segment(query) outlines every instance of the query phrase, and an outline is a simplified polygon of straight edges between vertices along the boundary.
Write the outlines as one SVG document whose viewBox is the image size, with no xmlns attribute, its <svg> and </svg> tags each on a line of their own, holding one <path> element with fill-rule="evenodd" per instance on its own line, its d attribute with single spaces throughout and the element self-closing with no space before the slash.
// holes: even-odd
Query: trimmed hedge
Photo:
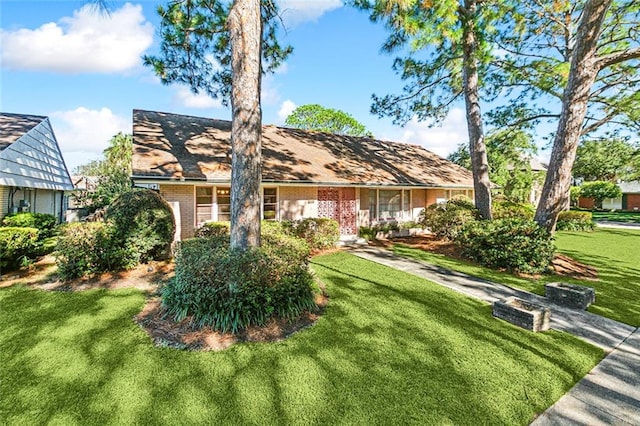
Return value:
<svg viewBox="0 0 640 426">
<path fill-rule="evenodd" d="M 591 212 L 583 211 L 564 211 L 559 214 L 556 226 L 556 230 L 561 231 L 593 231 L 595 228 L 595 224 L 593 220 Z"/>
<path fill-rule="evenodd" d="M 14 269 L 29 263 L 38 256 L 40 249 L 38 242 L 39 236 L 39 229 L 28 227 L 0 227 L 0 267 L 5 268 Z"/>
<path fill-rule="evenodd" d="M 4 217 L 2 221 L 2 226 L 9 227 L 20 227 L 35 228 L 40 231 L 39 235 L 41 239 L 49 237 L 54 235 L 57 223 L 56 217 L 50 214 L 25 212 L 27 213 L 18 213 Z"/>
<path fill-rule="evenodd" d="M 315 251 L 319 251 L 335 247 L 339 239 L 339 226 L 338 222 L 332 219 L 322 218 L 307 218 L 293 221 L 272 221 L 262 220 L 261 227 L 263 236 L 270 233 L 282 233 L 303 239 L 307 242 L 311 250 Z M 207 222 L 196 230 L 196 237 L 210 237 L 225 236 L 229 239 L 230 227 L 230 222 Z"/>
<path fill-rule="evenodd" d="M 467 223 L 456 236 L 455 242 L 462 247 L 463 255 L 482 265 L 497 268 L 504 268 L 512 272 L 539 273 L 547 270 L 555 251 L 554 241 L 552 235 L 532 221 L 518 218 L 507 218 L 488 221 L 475 221 Z"/>
<path fill-rule="evenodd" d="M 161 196 L 152 190 L 144 189 L 136 189 L 122 194 L 106 209 L 105 221 L 110 222 L 116 227 L 113 236 L 123 245 L 130 246 L 135 250 L 141 262 L 146 262 L 153 259 L 167 258 L 170 253 L 170 248 L 175 232 L 175 223 L 171 207 Z"/>
<path fill-rule="evenodd" d="M 494 201 L 492 207 L 493 219 L 516 218 L 526 219 L 529 220 L 533 220 L 535 212 L 534 207 L 529 204 L 524 204 L 507 201 Z"/>
<path fill-rule="evenodd" d="M 175 278 L 161 289 L 162 303 L 169 314 L 178 321 L 190 316 L 198 326 L 211 326 L 219 331 L 235 333 L 252 325 L 263 325 L 271 317 L 291 318 L 315 307 L 313 280 L 308 267 L 310 250 L 305 241 L 279 232 L 266 231 L 262 236 L 262 247 L 243 251 L 230 248 L 227 236 L 219 236 L 196 238 L 179 243 L 175 259 Z"/>
<path fill-rule="evenodd" d="M 207 222 L 196 230 L 195 236 L 200 238 L 213 237 L 225 236 L 229 237 L 230 231 L 230 222 Z"/>
<path fill-rule="evenodd" d="M 451 240 L 455 240 L 465 224 L 478 220 L 480 216 L 478 211 L 470 200 L 463 198 L 453 198 L 445 202 L 430 205 L 420 213 L 419 222 L 421 226 L 429 228 L 431 232 L 440 238 Z"/>
</svg>

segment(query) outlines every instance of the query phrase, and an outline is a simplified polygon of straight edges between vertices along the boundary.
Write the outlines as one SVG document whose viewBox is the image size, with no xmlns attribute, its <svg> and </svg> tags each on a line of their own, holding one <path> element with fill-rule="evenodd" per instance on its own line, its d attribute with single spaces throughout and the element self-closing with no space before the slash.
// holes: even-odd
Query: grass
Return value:
<svg viewBox="0 0 640 426">
<path fill-rule="evenodd" d="M 304 424 L 527 424 L 562 395 L 603 357 L 602 351 L 567 334 L 553 331 L 536 335 L 491 317 L 491 307 L 416 277 L 341 252 L 315 258 L 312 266 L 330 294 L 328 309 L 315 326 L 276 344 L 242 344 L 219 353 L 192 353 L 166 348 L 153 348 L 149 337 L 131 321 L 145 301 L 142 293 L 132 290 L 96 290 L 72 293 L 35 291 L 19 286 L 0 290 L 0 395 L 0 416 L 3 424 Z"/>
<path fill-rule="evenodd" d="M 556 242 L 559 252 L 567 255 L 581 262 L 598 268 L 599 281 L 583 281 L 562 277 L 562 281 L 593 287 L 596 291 L 596 302 L 587 309 L 594 313 L 638 327 L 640 322 L 640 230 L 614 229 L 599 228 L 594 232 L 558 232 Z M 519 277 L 473 264 L 401 245 L 395 245 L 393 251 L 397 254 L 435 264 L 447 268 L 538 294 L 544 295 L 544 284 L 560 280 L 559 276 L 547 275 L 537 279 Z"/>
<path fill-rule="evenodd" d="M 593 211 L 592 214 L 594 221 L 610 221 L 626 223 L 636 223 L 640 224 L 640 212 L 614 211 Z"/>
</svg>

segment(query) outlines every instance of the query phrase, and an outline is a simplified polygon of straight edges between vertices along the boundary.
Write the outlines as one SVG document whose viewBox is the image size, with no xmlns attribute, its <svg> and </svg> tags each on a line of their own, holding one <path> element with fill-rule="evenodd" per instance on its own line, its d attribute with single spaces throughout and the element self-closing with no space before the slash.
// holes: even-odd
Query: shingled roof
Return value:
<svg viewBox="0 0 640 426">
<path fill-rule="evenodd" d="M 419 146 L 415 145 L 271 126 L 263 126 L 263 182 L 338 185 L 352 184 L 361 185 L 438 187 L 473 187 L 472 176 L 469 171 Z M 133 177 L 138 178 L 229 182 L 231 173 L 231 151 L 230 140 L 231 122 L 227 121 L 150 111 L 133 110 Z"/>
<path fill-rule="evenodd" d="M 42 116 L 7 113 L 2 112 L 0 115 L 0 151 L 3 150 L 43 121 L 47 117 Z"/>
</svg>

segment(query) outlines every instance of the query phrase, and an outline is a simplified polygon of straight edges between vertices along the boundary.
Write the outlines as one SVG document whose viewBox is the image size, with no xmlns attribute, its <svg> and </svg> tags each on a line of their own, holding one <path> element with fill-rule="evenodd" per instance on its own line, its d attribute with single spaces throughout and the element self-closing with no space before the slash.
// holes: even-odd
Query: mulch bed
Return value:
<svg viewBox="0 0 640 426">
<path fill-rule="evenodd" d="M 237 334 L 218 332 L 209 327 L 200 328 L 191 323 L 189 318 L 176 322 L 167 317 L 158 297 L 151 298 L 147 302 L 142 312 L 134 317 L 134 321 L 148 333 L 156 346 L 177 348 L 195 351 L 216 351 L 225 349 L 237 343 L 246 342 L 274 342 L 283 340 L 295 333 L 311 326 L 320 318 L 328 302 L 328 297 L 323 288 L 321 294 L 316 295 L 316 302 L 317 308 L 311 312 L 306 312 L 294 320 L 272 319 L 266 325 L 259 327 L 251 327 Z"/>
</svg>

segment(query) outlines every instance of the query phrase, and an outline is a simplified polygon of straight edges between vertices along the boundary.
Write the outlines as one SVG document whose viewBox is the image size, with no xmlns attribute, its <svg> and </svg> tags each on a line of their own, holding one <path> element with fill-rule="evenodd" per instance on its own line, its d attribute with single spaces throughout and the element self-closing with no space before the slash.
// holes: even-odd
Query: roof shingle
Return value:
<svg viewBox="0 0 640 426">
<path fill-rule="evenodd" d="M 294 183 L 312 183 L 326 185 L 343 185 L 347 184 L 392 186 L 453 187 L 473 187 L 471 172 L 421 147 L 416 145 L 271 126 L 264 126 L 262 142 L 263 165 L 262 170 L 263 182 Z M 133 176 L 139 178 L 152 178 L 189 180 L 229 181 L 231 173 L 231 152 L 230 139 L 231 123 L 227 121 L 150 111 L 133 110 Z"/>
<path fill-rule="evenodd" d="M 47 117 L 42 116 L 7 113 L 0 113 L 0 151 L 3 150 L 43 121 Z"/>
</svg>

